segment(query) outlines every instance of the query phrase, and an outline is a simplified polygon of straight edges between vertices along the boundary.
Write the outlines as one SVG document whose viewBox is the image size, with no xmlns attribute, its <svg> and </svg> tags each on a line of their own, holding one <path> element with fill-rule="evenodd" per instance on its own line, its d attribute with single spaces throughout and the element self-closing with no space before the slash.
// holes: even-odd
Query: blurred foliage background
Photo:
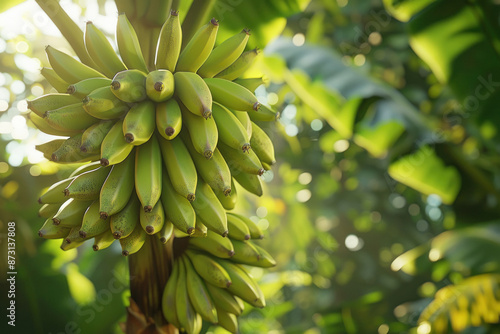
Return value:
<svg viewBox="0 0 500 334">
<path fill-rule="evenodd" d="M 324 0 L 216 1 L 211 15 L 221 20 L 220 39 L 248 26 L 253 31 L 250 47 L 265 46 L 263 56 L 247 74 L 249 78 L 262 71 L 268 79 L 268 85 L 257 88 L 258 99 L 282 111 L 280 121 L 266 128 L 276 146 L 278 164 L 264 176 L 266 191 L 262 199 L 251 196 L 240 198 L 238 211 L 252 217 L 267 232 L 262 244 L 276 259 L 279 265 L 271 270 L 252 269 L 252 274 L 260 280 L 269 304 L 265 309 L 248 311 L 240 320 L 241 333 L 419 333 L 500 333 L 499 319 L 500 311 L 500 223 L 500 170 L 497 108 L 500 97 L 500 7 L 497 1 Z M 48 65 L 43 48 L 47 43 L 70 53 L 71 48 L 35 1 L 25 1 L 0 15 L 0 226 L 2 247 L 6 247 L 7 222 L 16 221 L 17 280 L 16 291 L 17 318 L 16 332 L 29 333 L 118 333 L 128 298 L 127 264 L 116 247 L 95 254 L 89 245 L 64 253 L 57 242 L 39 240 L 36 233 L 43 222 L 37 215 L 37 198 L 44 188 L 71 173 L 75 166 L 57 166 L 45 160 L 33 146 L 52 139 L 34 128 L 29 120 L 25 100 L 53 91 L 38 71 Z M 112 0 L 60 0 L 60 4 L 80 27 L 90 19 L 113 39 L 117 8 Z M 0 260 L 2 301 L 5 286 L 6 256 Z M 4 1 L 2 11 L 22 1 Z M 221 329 L 207 328 L 208 333 L 224 333 Z M 181 1 L 181 6 L 187 8 L 192 1 Z"/>
</svg>

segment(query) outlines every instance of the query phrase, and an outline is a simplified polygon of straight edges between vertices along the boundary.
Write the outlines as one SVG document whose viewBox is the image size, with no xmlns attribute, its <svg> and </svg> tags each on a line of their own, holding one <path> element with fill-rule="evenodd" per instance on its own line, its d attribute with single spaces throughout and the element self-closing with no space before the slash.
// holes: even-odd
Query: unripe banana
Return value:
<svg viewBox="0 0 500 334">
<path fill-rule="evenodd" d="M 180 54 L 176 68 L 176 72 L 197 72 L 210 55 L 214 46 L 219 25 L 217 20 L 212 19 L 209 23 L 201 27 L 194 35 Z"/>
<path fill-rule="evenodd" d="M 232 210 L 235 208 L 237 200 L 237 192 L 236 187 L 234 183 L 234 181 L 231 177 L 231 191 L 229 195 L 228 196 L 224 195 L 224 193 L 220 191 L 214 190 L 214 192 L 217 197 L 224 208 L 224 209 L 228 210 Z M 220 152 L 216 151 L 220 154 Z"/>
<path fill-rule="evenodd" d="M 161 198 L 165 212 L 167 220 L 171 221 L 179 230 L 190 235 L 194 233 L 196 218 L 195 212 L 189 201 L 184 197 L 175 191 L 171 182 L 168 174 L 164 173 L 162 180 L 162 194 Z"/>
<path fill-rule="evenodd" d="M 156 54 L 156 69 L 166 69 L 173 73 L 176 67 L 180 52 L 182 43 L 182 32 L 179 18 L 178 11 L 171 10 L 170 15 L 163 25 L 159 35 Z"/>
<path fill-rule="evenodd" d="M 245 52 L 235 61 L 228 67 L 216 75 L 214 77 L 232 81 L 238 78 L 246 72 L 251 66 L 254 62 L 256 58 L 260 53 L 260 50 L 254 49 L 249 51 Z M 249 90 L 254 91 L 254 88 Z"/>
<path fill-rule="evenodd" d="M 237 216 L 233 214 L 228 213 L 227 215 L 228 229 L 230 234 L 230 238 L 236 240 L 242 240 L 240 241 L 248 240 L 252 237 L 251 236 L 248 226 Z"/>
<path fill-rule="evenodd" d="M 154 103 L 148 100 L 137 103 L 132 106 L 126 115 L 123 121 L 123 133 L 126 141 L 131 144 L 136 146 L 144 144 L 150 139 L 154 132 L 155 128 L 155 124 L 156 112 Z"/>
<path fill-rule="evenodd" d="M 123 121 L 118 120 L 113 126 L 104 139 L 101 146 L 101 165 L 105 166 L 112 165 L 122 162 L 130 153 L 133 150 L 134 146 L 126 141 L 123 135 Z"/>
<path fill-rule="evenodd" d="M 235 256 L 231 257 L 231 261 L 238 263 L 250 265 L 255 266 L 259 266 L 260 259 L 260 255 L 256 248 L 255 248 L 253 244 L 247 241 L 231 240 L 234 248 L 234 255 Z"/>
<path fill-rule="evenodd" d="M 196 198 L 192 203 L 194 209 L 196 213 L 200 218 L 204 225 L 205 225 L 211 230 L 225 237 L 228 233 L 227 224 L 227 220 L 224 208 L 222 206 L 213 192 L 209 185 L 199 179 L 196 191 Z"/>
<path fill-rule="evenodd" d="M 111 170 L 101 189 L 99 198 L 100 202 L 100 213 L 101 219 L 105 219 L 109 216 L 111 216 L 121 211 L 127 204 L 134 190 L 134 185 L 135 155 L 131 153 L 124 161 L 111 167 Z"/>
<path fill-rule="evenodd" d="M 229 216 L 234 216 L 238 218 L 246 224 L 250 232 L 251 238 L 254 239 L 262 239 L 264 236 L 261 229 L 257 226 L 257 224 L 247 217 L 244 216 L 239 214 L 233 213 L 228 212 L 227 214 L 229 220 Z"/>
<path fill-rule="evenodd" d="M 49 160 L 51 159 L 52 153 L 59 149 L 66 140 L 64 139 L 56 139 L 51 141 L 41 144 L 35 146 L 36 150 L 37 150 L 43 153 L 44 157 Z"/>
<path fill-rule="evenodd" d="M 195 251 L 189 249 L 184 253 L 188 256 L 196 271 L 206 282 L 220 288 L 226 288 L 230 287 L 232 283 L 228 273 L 222 266 L 211 257 Z"/>
<path fill-rule="evenodd" d="M 225 329 L 231 333 L 236 334 L 238 333 L 238 327 L 237 316 L 234 314 L 226 312 L 221 309 L 217 308 L 216 310 L 218 315 L 219 320 L 218 325 Z"/>
<path fill-rule="evenodd" d="M 158 201 L 161 195 L 162 187 L 162 158 L 159 144 L 155 136 L 145 144 L 136 148 L 135 173 L 135 184 L 136 192 L 143 208 L 145 212 L 150 212 Z"/>
<path fill-rule="evenodd" d="M 111 233 L 112 232 L 115 239 L 119 239 L 124 238 L 130 235 L 133 231 L 136 226 L 140 228 L 139 216 L 140 204 L 136 196 L 132 195 L 129 200 L 125 207 L 119 212 L 111 217 L 110 222 Z"/>
<path fill-rule="evenodd" d="M 107 231 L 100 234 L 94 237 L 94 241 L 93 248 L 94 251 L 98 251 L 106 248 L 110 246 L 116 239 L 115 239 L 111 230 L 107 230 Z"/>
<path fill-rule="evenodd" d="M 179 277 L 177 281 L 176 300 L 176 311 L 178 320 L 180 325 L 179 329 L 184 329 L 188 333 L 196 333 L 196 319 L 197 315 L 189 299 L 188 293 L 188 289 L 186 279 L 186 269 L 182 260 L 178 264 L 179 268 Z"/>
<path fill-rule="evenodd" d="M 101 120 L 101 121 L 89 127 L 83 132 L 81 142 L 80 151 L 87 153 L 95 153 L 100 154 L 101 146 L 104 139 L 113 126 L 117 122 L 113 120 Z"/>
<path fill-rule="evenodd" d="M 59 209 L 52 219 L 53 223 L 64 227 L 73 227 L 81 224 L 84 214 L 87 209 L 92 203 L 92 201 L 81 201 L 71 198 L 64 202 Z"/>
<path fill-rule="evenodd" d="M 143 72 L 147 73 L 148 69 L 145 61 L 143 55 L 137 35 L 133 27 L 130 22 L 124 13 L 118 15 L 118 21 L 117 25 L 116 36 L 118 47 L 121 57 L 128 69 L 137 69 Z"/>
<path fill-rule="evenodd" d="M 208 291 L 205 283 L 197 273 L 194 268 L 191 262 L 187 256 L 182 256 L 181 258 L 186 270 L 186 285 L 189 298 L 194 309 L 203 319 L 213 323 L 217 323 L 217 314 L 213 300 Z"/>
<path fill-rule="evenodd" d="M 87 154 L 88 153 L 81 152 L 80 147 L 82 137 L 82 133 L 76 135 L 65 140 L 57 150 L 53 152 L 50 158 L 52 161 L 60 163 L 72 163 L 92 161 L 98 159 L 99 156 L 91 153 Z"/>
<path fill-rule="evenodd" d="M 227 260 L 219 259 L 217 261 L 226 271 L 230 277 L 232 284 L 228 287 L 228 291 L 241 298 L 245 301 L 254 306 L 259 307 L 265 307 L 265 301 L 258 285 L 250 275 L 243 269 L 238 265 L 234 264 Z"/>
<path fill-rule="evenodd" d="M 43 132 L 50 135 L 61 136 L 72 136 L 80 132 L 80 131 L 69 130 L 63 129 L 65 130 L 59 130 L 54 128 L 50 125 L 48 123 L 45 119 L 39 116 L 35 113 L 31 112 L 28 114 L 29 118 L 38 129 Z"/>
<path fill-rule="evenodd" d="M 181 110 L 179 105 L 175 99 L 170 99 L 168 101 L 156 104 L 156 123 L 158 131 L 162 137 L 168 140 L 174 139 L 180 132 L 182 127 L 182 115 Z"/>
<path fill-rule="evenodd" d="M 90 56 L 99 68 L 107 77 L 112 78 L 115 73 L 126 70 L 125 64 L 120 59 L 106 37 L 91 21 L 87 21 L 84 37 L 85 46 Z"/>
<path fill-rule="evenodd" d="M 71 56 L 60 51 L 48 45 L 45 50 L 50 64 L 59 77 L 70 84 L 73 84 L 82 80 L 95 77 L 105 77 L 104 75 L 90 67 L 80 62 Z"/>
<path fill-rule="evenodd" d="M 118 118 L 125 114 L 129 109 L 128 105 L 117 98 L 113 93 L 110 87 L 103 87 L 95 90 L 83 99 L 83 106 L 89 115 L 93 116 L 100 119 L 106 120 Z"/>
<path fill-rule="evenodd" d="M 72 181 L 64 191 L 65 196 L 79 200 L 94 200 L 98 198 L 102 187 L 104 182 L 109 174 L 110 170 L 108 167 L 99 167 L 95 169 L 81 174 L 75 177 Z"/>
<path fill-rule="evenodd" d="M 261 163 L 263 167 L 266 171 L 268 171 L 272 169 L 271 165 L 265 162 L 261 161 Z"/>
<path fill-rule="evenodd" d="M 226 161 L 232 170 L 234 170 L 246 173 L 258 175 L 262 175 L 265 171 L 262 167 L 259 159 L 253 150 L 246 151 L 246 153 L 240 150 L 236 150 L 220 142 L 218 147 Z"/>
<path fill-rule="evenodd" d="M 197 116 L 201 116 L 207 119 L 211 117 L 212 111 L 212 95 L 207 85 L 199 75 L 195 73 L 185 72 L 175 72 L 174 77 L 176 90 L 175 91 L 176 95 L 191 113 Z"/>
<path fill-rule="evenodd" d="M 147 98 L 146 89 L 146 79 L 147 75 L 140 70 L 134 69 L 126 70 L 116 73 L 111 83 L 111 90 L 116 97 L 122 101 L 130 103 L 139 102 L 144 100 Z"/>
<path fill-rule="evenodd" d="M 280 118 L 280 114 L 276 111 L 269 107 L 265 105 L 260 105 L 260 107 L 256 110 L 252 111 L 248 113 L 252 121 L 262 121 L 266 122 L 275 121 Z"/>
<path fill-rule="evenodd" d="M 253 244 L 254 248 L 256 249 L 260 256 L 260 258 L 258 266 L 260 267 L 267 268 L 273 267 L 277 264 L 276 263 L 275 259 L 263 248 L 255 244 Z"/>
<path fill-rule="evenodd" d="M 203 65 L 202 65 L 198 71 L 201 77 L 210 78 L 217 74 L 228 67 L 238 59 L 244 50 L 248 40 L 250 33 L 248 29 L 244 29 L 239 33 L 227 39 L 214 49 Z"/>
<path fill-rule="evenodd" d="M 76 226 L 72 228 L 71 229 L 66 237 L 67 238 L 64 238 L 62 243 L 60 247 L 63 251 L 67 251 L 71 249 L 73 249 L 80 246 L 85 240 L 80 237 L 79 234 L 79 226 Z"/>
<path fill-rule="evenodd" d="M 250 142 L 254 151 L 260 160 L 272 166 L 275 162 L 274 148 L 273 144 L 271 140 L 265 132 L 256 124 L 252 121 L 252 132 L 253 134 Z"/>
<path fill-rule="evenodd" d="M 83 107 L 83 104 L 81 103 L 71 104 L 60 108 L 45 112 L 45 119 L 48 124 L 53 128 L 62 131 L 72 131 L 79 132 L 83 131 L 90 126 L 99 121 L 99 119 L 93 117 L 87 113 Z"/>
<path fill-rule="evenodd" d="M 79 233 L 82 238 L 89 238 L 94 237 L 107 231 L 110 229 L 110 219 L 103 220 L 100 216 L 99 205 L 99 200 L 95 200 L 89 207 L 84 214 L 82 224 Z"/>
<path fill-rule="evenodd" d="M 38 232 L 38 235 L 43 238 L 48 239 L 58 239 L 63 238 L 68 235 L 71 228 L 54 225 L 52 219 L 47 219 L 43 225 Z"/>
<path fill-rule="evenodd" d="M 238 79 L 234 80 L 234 82 L 246 88 L 252 92 L 255 92 L 256 89 L 262 85 L 267 83 L 267 80 L 263 77 L 259 77 L 261 78 L 246 78 Z M 226 78 L 226 79 L 230 80 L 227 78 Z"/>
<path fill-rule="evenodd" d="M 201 219 L 197 216 L 196 218 L 195 231 L 191 236 L 191 237 L 198 238 L 204 238 L 206 237 L 208 232 L 208 228 L 202 223 Z"/>
<path fill-rule="evenodd" d="M 238 303 L 235 299 L 232 294 L 227 291 L 227 289 L 220 288 L 207 283 L 207 289 L 212 297 L 217 308 L 226 312 L 234 314 L 240 316 L 243 310 L 241 309 Z"/>
<path fill-rule="evenodd" d="M 70 178 L 73 178 L 88 171 L 93 170 L 100 166 L 100 162 L 98 161 L 93 161 L 95 162 L 87 163 L 82 165 L 76 169 L 70 174 Z"/>
<path fill-rule="evenodd" d="M 158 70 L 150 72 L 147 76 L 146 81 L 146 92 L 148 97 L 152 100 L 156 102 L 163 102 L 167 100 L 173 96 L 174 92 L 174 78 L 171 72 L 167 70 Z"/>
<path fill-rule="evenodd" d="M 44 218 L 48 219 L 53 217 L 57 212 L 60 206 L 60 203 L 56 203 L 58 204 L 45 204 L 40 208 L 38 212 L 38 216 Z"/>
<path fill-rule="evenodd" d="M 56 72 L 52 69 L 50 68 L 44 67 L 40 70 L 40 74 L 48 81 L 50 85 L 56 89 L 59 93 L 65 93 L 68 87 L 69 83 L 68 83 L 58 76 Z"/>
<path fill-rule="evenodd" d="M 160 239 L 160 241 L 164 244 L 166 244 L 173 234 L 174 228 L 174 226 L 172 222 L 167 220 L 165 220 L 164 224 L 160 232 L 156 234 Z"/>
<path fill-rule="evenodd" d="M 233 179 L 237 181 L 243 188 L 251 193 L 256 195 L 260 197 L 263 193 L 262 185 L 262 181 L 258 175 L 250 174 L 243 172 L 239 169 L 235 168 L 236 167 L 231 165 L 229 166 Z"/>
<path fill-rule="evenodd" d="M 81 102 L 79 98 L 68 94 L 55 93 L 51 93 L 39 97 L 32 100 L 27 101 L 28 108 L 40 117 L 44 117 L 45 112 L 51 110 L 57 109 L 66 106 L 66 105 Z"/>
<path fill-rule="evenodd" d="M 163 314 L 167 321 L 175 326 L 175 327 L 180 328 L 180 326 L 177 315 L 176 307 L 177 303 L 176 296 L 176 292 L 178 289 L 178 281 L 180 268 L 179 267 L 179 261 L 175 261 L 172 267 L 172 271 L 170 276 L 165 287 L 162 298 L 162 308 Z"/>
<path fill-rule="evenodd" d="M 68 178 L 55 183 L 50 187 L 39 197 L 38 202 L 41 204 L 60 204 L 68 199 L 64 196 L 64 189 L 72 182 L 73 178 Z"/>
<path fill-rule="evenodd" d="M 230 110 L 238 119 L 246 130 L 249 139 L 250 138 L 252 137 L 252 127 L 251 120 L 249 116 L 249 113 L 247 112 L 240 111 Z"/>
<path fill-rule="evenodd" d="M 145 212 L 144 210 L 140 210 L 140 223 L 142 227 L 146 233 L 151 235 L 161 231 L 165 222 L 165 215 L 162 203 L 161 201 L 158 201 L 151 212 Z"/>
<path fill-rule="evenodd" d="M 212 95 L 213 100 L 225 106 L 230 109 L 241 111 L 254 112 L 258 110 L 260 106 L 260 104 L 254 94 L 246 88 L 231 81 L 218 78 L 207 78 L 203 80 L 208 86 Z"/>
<path fill-rule="evenodd" d="M 204 119 L 204 118 L 196 116 L 191 113 L 182 105 L 180 105 L 182 114 L 183 123 L 188 130 L 188 133 L 194 148 L 199 154 L 203 155 L 206 159 L 210 159 L 212 157 L 218 141 L 218 133 L 217 126 L 213 118 Z"/>
<path fill-rule="evenodd" d="M 228 146 L 235 149 L 240 149 L 244 152 L 249 151 L 251 144 L 246 130 L 237 117 L 226 108 L 218 103 L 213 103 L 213 116 L 217 125 L 218 132 L 220 141 L 224 143 Z"/>
<path fill-rule="evenodd" d="M 111 79 L 107 78 L 99 77 L 94 77 L 96 78 L 91 78 L 83 80 L 68 86 L 67 87 L 66 93 L 79 98 L 83 98 L 88 95 L 96 89 L 108 86 L 111 84 Z"/>
<path fill-rule="evenodd" d="M 146 233 L 138 223 L 135 228 L 130 235 L 119 240 L 122 250 L 122 255 L 125 256 L 136 253 L 141 249 L 145 242 L 147 237 Z"/>
<path fill-rule="evenodd" d="M 206 238 L 191 238 L 189 242 L 190 248 L 192 245 L 196 249 L 201 250 L 220 258 L 228 258 L 232 257 L 235 253 L 232 242 L 227 238 L 225 238 L 214 232 L 208 229 Z"/>
</svg>

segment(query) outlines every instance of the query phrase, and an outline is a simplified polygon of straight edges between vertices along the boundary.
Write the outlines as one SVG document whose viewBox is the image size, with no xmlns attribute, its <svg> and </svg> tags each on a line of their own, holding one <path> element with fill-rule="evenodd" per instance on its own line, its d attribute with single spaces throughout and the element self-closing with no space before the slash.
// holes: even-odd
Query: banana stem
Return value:
<svg viewBox="0 0 500 334">
<path fill-rule="evenodd" d="M 208 17 L 215 3 L 215 0 L 194 0 L 191 5 L 182 24 L 182 30 L 183 34 L 182 43 L 182 50 L 199 28 L 203 25 L 208 22 Z"/>
<path fill-rule="evenodd" d="M 49 17 L 57 27 L 65 38 L 69 43 L 77 55 L 83 63 L 91 67 L 95 68 L 97 67 L 87 52 L 84 45 L 83 32 L 73 20 L 71 19 L 60 5 L 58 1 L 54 0 L 35 0 L 41 8 Z"/>
<path fill-rule="evenodd" d="M 156 327 L 162 327 L 163 333 L 172 334 L 178 334 L 178 330 L 173 326 L 167 324 L 163 316 L 161 308 L 162 304 L 162 294 L 172 268 L 173 258 L 173 237 L 165 245 L 155 236 L 148 236 L 145 243 L 139 252 L 129 256 L 130 285 L 131 297 L 147 320 L 153 320 Z M 135 326 L 134 321 L 127 321 L 127 333 L 132 332 Z"/>
</svg>

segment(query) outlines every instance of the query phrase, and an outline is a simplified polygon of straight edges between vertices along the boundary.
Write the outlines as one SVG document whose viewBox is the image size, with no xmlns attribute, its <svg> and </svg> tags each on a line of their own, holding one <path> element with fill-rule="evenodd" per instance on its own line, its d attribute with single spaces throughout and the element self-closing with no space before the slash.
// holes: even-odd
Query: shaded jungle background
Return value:
<svg viewBox="0 0 500 334">
<path fill-rule="evenodd" d="M 262 244 L 276 258 L 278 265 L 270 270 L 252 269 L 251 273 L 260 280 L 269 305 L 261 310 L 247 310 L 240 320 L 241 333 L 447 333 L 500 333 L 500 259 L 500 161 L 499 157 L 500 35 L 498 1 L 390 0 L 279 0 L 265 1 L 217 0 L 211 15 L 221 20 L 220 39 L 248 26 L 253 32 L 249 47 L 265 46 L 263 55 L 246 76 L 264 72 L 269 84 L 256 90 L 259 99 L 281 111 L 281 120 L 266 129 L 275 142 L 278 163 L 264 177 L 266 187 L 264 197 L 247 196 L 239 199 L 238 211 L 250 216 L 267 232 Z M 36 233 L 44 221 L 37 216 L 39 196 L 43 189 L 71 173 L 75 166 L 55 166 L 35 151 L 34 145 L 49 140 L 49 136 L 37 131 L 27 117 L 26 100 L 52 91 L 38 71 L 48 64 L 43 47 L 49 44 L 71 53 L 70 47 L 34 0 L 9 8 L 20 1 L 2 1 L 0 9 L 0 39 L 0 223 L 2 251 L 5 255 L 7 222 L 16 222 L 16 333 L 119 333 L 129 293 L 126 261 L 116 247 L 95 254 L 89 245 L 63 253 L 58 241 L 42 241 Z M 117 8 L 112 0 L 60 0 L 61 5 L 80 26 L 90 19 L 113 39 Z M 4 254 L 0 260 L 1 310 L 5 310 L 7 259 Z M 223 329 L 205 328 L 209 333 L 225 333 Z"/>
</svg>

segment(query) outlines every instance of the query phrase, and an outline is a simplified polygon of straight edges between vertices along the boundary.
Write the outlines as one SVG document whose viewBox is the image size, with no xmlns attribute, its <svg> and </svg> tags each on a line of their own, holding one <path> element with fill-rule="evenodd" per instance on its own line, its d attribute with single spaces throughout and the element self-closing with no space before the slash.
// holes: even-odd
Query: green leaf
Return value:
<svg viewBox="0 0 500 334">
<path fill-rule="evenodd" d="M 386 8 L 390 13 L 393 16 L 399 20 L 405 22 L 409 21 L 414 15 L 418 13 L 430 4 L 436 0 L 417 0 L 419 1 L 411 0 L 384 0 L 383 2 Z"/>
<path fill-rule="evenodd" d="M 436 154 L 434 150 L 428 146 L 424 146 L 419 151 L 403 157 L 390 165 L 388 171 L 390 176 L 396 180 L 424 194 L 428 195 L 435 194 L 439 196 L 445 204 L 452 204 L 460 190 L 461 180 L 458 170 L 451 166 L 446 167 L 443 162 Z"/>
<path fill-rule="evenodd" d="M 366 150 L 375 157 L 380 158 L 384 157 L 392 146 L 403 133 L 405 130 L 404 125 L 397 121 L 388 121 L 388 122 L 377 124 L 377 127 L 371 127 L 367 125 L 360 125 L 356 130 L 354 138 L 355 143 Z"/>
<path fill-rule="evenodd" d="M 7 10 L 25 1 L 23 0 L 4 0 L 0 2 L 0 13 L 2 13 Z"/>
</svg>

